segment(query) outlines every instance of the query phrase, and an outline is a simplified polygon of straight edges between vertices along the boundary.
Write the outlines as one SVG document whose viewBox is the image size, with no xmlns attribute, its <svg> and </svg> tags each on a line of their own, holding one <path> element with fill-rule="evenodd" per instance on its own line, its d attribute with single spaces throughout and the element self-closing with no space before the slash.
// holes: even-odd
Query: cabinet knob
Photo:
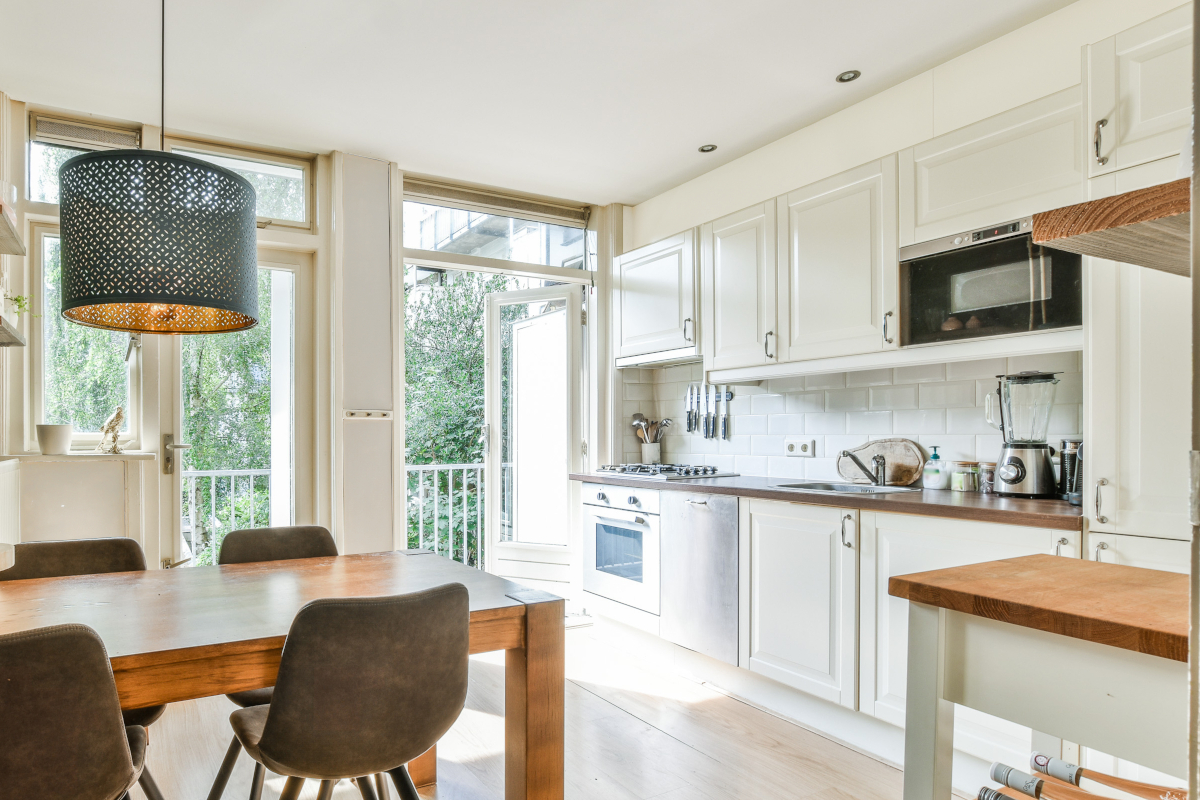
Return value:
<svg viewBox="0 0 1200 800">
<path fill-rule="evenodd" d="M 637 496 L 631 496 L 627 498 L 627 503 L 630 505 L 638 505 L 639 503 Z"/>
<path fill-rule="evenodd" d="M 598 492 L 596 496 L 597 501 L 606 502 L 608 501 L 607 495 L 603 492 Z"/>
</svg>

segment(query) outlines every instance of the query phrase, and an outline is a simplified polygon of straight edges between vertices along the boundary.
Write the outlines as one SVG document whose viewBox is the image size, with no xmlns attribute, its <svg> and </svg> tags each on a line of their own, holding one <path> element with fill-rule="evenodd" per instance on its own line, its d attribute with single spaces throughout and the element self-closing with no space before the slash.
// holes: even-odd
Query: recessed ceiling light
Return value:
<svg viewBox="0 0 1200 800">
<path fill-rule="evenodd" d="M 713 152 L 717 149 L 717 145 L 713 144 L 707 144 L 699 147 L 698 149 L 700 153 L 709 153 Z"/>
<path fill-rule="evenodd" d="M 861 76 L 861 72 L 857 70 L 850 70 L 842 73 L 836 77 L 836 81 L 840 83 L 848 83 L 855 80 Z"/>
</svg>

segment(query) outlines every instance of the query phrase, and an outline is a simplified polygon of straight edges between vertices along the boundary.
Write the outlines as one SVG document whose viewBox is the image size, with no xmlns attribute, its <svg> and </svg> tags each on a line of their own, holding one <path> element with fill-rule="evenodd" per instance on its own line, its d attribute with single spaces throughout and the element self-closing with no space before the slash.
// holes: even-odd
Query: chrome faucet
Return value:
<svg viewBox="0 0 1200 800">
<path fill-rule="evenodd" d="M 851 452 L 847 450 L 842 450 L 841 455 L 850 459 L 866 476 L 874 485 L 881 486 L 886 484 L 886 462 L 885 457 L 881 454 L 875 455 L 872 460 L 875 469 L 874 473 L 855 455 Z"/>
</svg>

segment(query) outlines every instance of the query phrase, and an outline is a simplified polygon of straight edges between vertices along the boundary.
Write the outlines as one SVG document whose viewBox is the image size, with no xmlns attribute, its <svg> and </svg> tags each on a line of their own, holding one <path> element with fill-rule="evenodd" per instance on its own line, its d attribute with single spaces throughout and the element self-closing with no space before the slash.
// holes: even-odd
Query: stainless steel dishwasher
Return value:
<svg viewBox="0 0 1200 800">
<path fill-rule="evenodd" d="M 661 637 L 687 648 L 735 665 L 738 657 L 738 498 L 723 495 L 662 491 L 660 503 L 660 573 L 661 577 L 660 632 Z"/>
</svg>

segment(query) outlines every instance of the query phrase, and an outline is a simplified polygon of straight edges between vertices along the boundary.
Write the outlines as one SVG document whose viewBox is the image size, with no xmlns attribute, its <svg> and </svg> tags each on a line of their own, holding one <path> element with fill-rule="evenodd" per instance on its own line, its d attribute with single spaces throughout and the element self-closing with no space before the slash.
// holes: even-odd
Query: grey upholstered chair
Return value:
<svg viewBox="0 0 1200 800">
<path fill-rule="evenodd" d="M 145 556 L 137 541 L 127 538 L 99 538 L 95 539 L 63 540 L 19 543 L 14 546 L 14 565 L 7 570 L 0 571 L 0 581 L 139 571 L 146 570 Z M 148 726 L 161 717 L 165 710 L 165 704 L 122 711 L 125 725 Z"/>
<path fill-rule="evenodd" d="M 217 564 L 223 565 L 334 556 L 338 555 L 335 542 L 329 531 L 321 526 L 288 526 L 282 527 L 247 529 L 229 532 L 222 541 Z M 217 800 L 222 796 L 241 749 L 241 744 L 235 735 L 232 741 L 208 796 L 210 800 Z M 228 698 L 242 708 L 266 704 L 271 701 L 273 686 L 228 694 Z M 255 797 L 260 793 L 264 774 L 260 766 L 255 772 L 252 792 Z"/>
<path fill-rule="evenodd" d="M 432 747 L 457 719 L 464 706 L 467 691 L 469 606 L 467 588 L 455 582 L 406 595 L 368 598 L 334 598 L 311 601 L 296 614 L 285 643 L 271 704 L 235 710 L 230 719 L 236 737 L 258 764 L 288 777 L 279 800 L 297 800 L 306 778 L 321 780 L 318 800 L 330 798 L 337 780 L 354 779 L 365 800 L 376 797 L 368 776 L 388 772 L 403 800 L 420 800 L 405 765 Z"/>
<path fill-rule="evenodd" d="M 0 800 L 110 800 L 123 797 L 136 782 L 151 800 L 163 800 L 144 763 L 148 737 L 145 727 L 124 725 L 110 662 L 103 644 L 94 630 L 84 625 L 61 625 L 0 636 L 0 738 L 5 742 L 0 751 Z"/>
</svg>

